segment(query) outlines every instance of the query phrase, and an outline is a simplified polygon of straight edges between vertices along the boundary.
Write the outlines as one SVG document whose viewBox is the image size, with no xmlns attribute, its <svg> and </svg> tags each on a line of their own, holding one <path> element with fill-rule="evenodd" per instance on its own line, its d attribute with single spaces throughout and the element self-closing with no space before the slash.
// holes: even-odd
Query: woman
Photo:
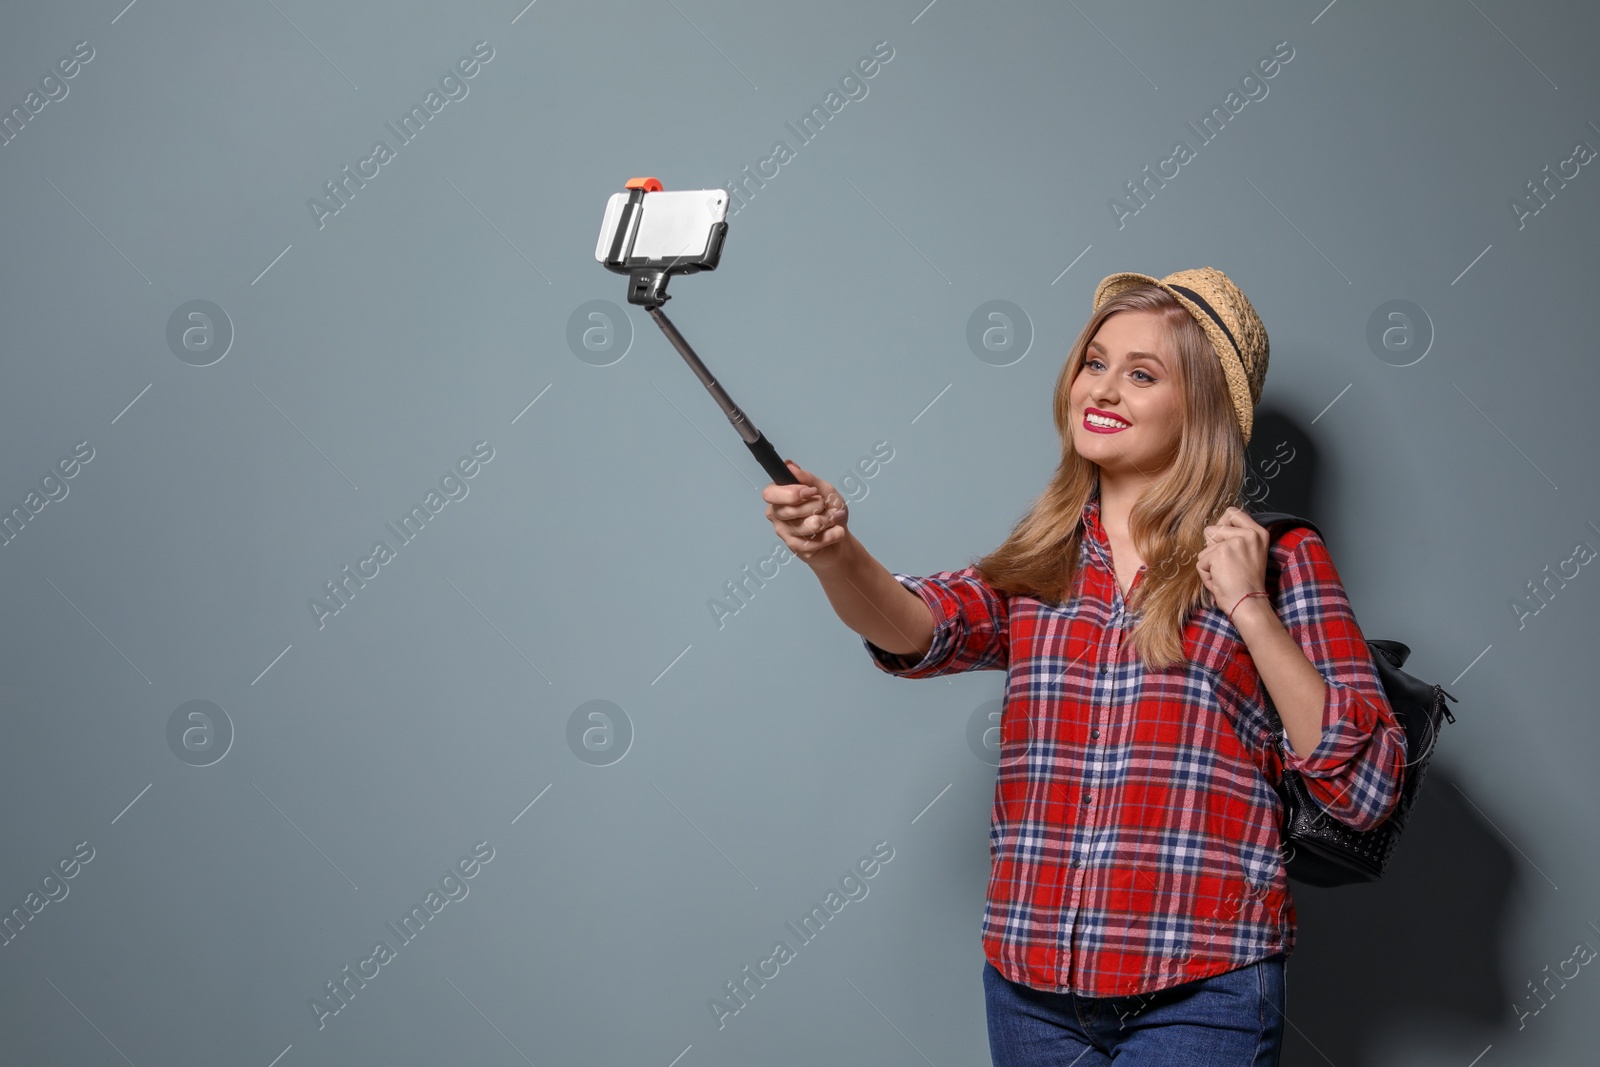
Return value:
<svg viewBox="0 0 1600 1067">
<path fill-rule="evenodd" d="M 1092 313 L 1060 372 L 1052 406 L 1063 458 L 1044 492 L 996 550 L 965 569 L 918 577 L 889 572 L 847 529 L 848 507 L 832 486 L 790 463 L 801 485 L 765 487 L 767 514 L 781 538 L 817 575 L 833 607 L 882 671 L 911 679 L 986 668 L 1008 672 L 990 837 L 992 865 L 983 924 L 985 992 L 991 1052 L 995 1064 L 1235 1064 L 1277 1064 L 1284 1026 L 1285 962 L 1295 942 L 1295 913 L 1283 861 L 1277 780 L 1294 768 L 1329 815 L 1359 830 L 1378 825 L 1394 808 L 1401 786 L 1404 742 L 1327 549 L 1313 529 L 1296 527 L 1275 541 L 1239 507 L 1247 444 L 1268 361 L 1267 333 L 1245 295 L 1221 272 L 1202 267 L 1167 276 L 1114 273 L 1097 286 Z"/>
</svg>

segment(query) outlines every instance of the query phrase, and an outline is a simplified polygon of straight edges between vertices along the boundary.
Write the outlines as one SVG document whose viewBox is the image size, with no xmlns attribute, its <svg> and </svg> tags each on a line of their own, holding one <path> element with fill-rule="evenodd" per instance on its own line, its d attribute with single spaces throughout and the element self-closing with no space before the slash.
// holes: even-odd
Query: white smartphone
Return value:
<svg viewBox="0 0 1600 1067">
<path fill-rule="evenodd" d="M 715 268 L 725 232 L 729 193 L 724 188 L 646 192 L 638 202 L 639 210 L 627 211 L 633 193 L 617 192 L 608 199 L 595 253 L 596 259 L 614 270 L 640 268 L 668 269 L 677 274 Z"/>
</svg>

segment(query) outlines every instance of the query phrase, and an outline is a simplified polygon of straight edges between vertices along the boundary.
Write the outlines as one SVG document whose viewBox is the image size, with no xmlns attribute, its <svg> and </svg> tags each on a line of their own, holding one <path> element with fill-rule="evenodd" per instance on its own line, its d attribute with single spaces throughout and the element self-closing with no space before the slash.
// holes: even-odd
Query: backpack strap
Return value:
<svg viewBox="0 0 1600 1067">
<path fill-rule="evenodd" d="M 1321 536 L 1320 531 L 1316 525 L 1308 520 L 1290 513 L 1274 511 L 1248 512 L 1253 520 L 1268 529 L 1269 537 L 1269 553 L 1271 545 L 1275 545 L 1285 531 L 1297 527 L 1307 527 Z"/>
<path fill-rule="evenodd" d="M 1289 513 L 1272 511 L 1250 512 L 1250 517 L 1259 524 L 1268 528 L 1270 534 L 1274 527 L 1306 526 L 1321 535 L 1320 531 L 1315 524 L 1303 518 Z M 1275 534 L 1272 540 L 1277 540 Z"/>
</svg>

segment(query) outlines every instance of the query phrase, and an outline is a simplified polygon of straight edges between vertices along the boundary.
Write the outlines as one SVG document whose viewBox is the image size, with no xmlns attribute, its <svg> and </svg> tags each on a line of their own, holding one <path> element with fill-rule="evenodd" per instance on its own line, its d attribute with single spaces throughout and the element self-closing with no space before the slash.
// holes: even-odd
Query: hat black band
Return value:
<svg viewBox="0 0 1600 1067">
<path fill-rule="evenodd" d="M 1196 292 L 1186 287 L 1171 283 L 1167 283 L 1171 289 L 1175 290 L 1200 307 L 1216 324 L 1222 331 L 1232 346 L 1242 363 L 1243 355 L 1239 345 L 1222 319 L 1209 303 Z"/>
</svg>

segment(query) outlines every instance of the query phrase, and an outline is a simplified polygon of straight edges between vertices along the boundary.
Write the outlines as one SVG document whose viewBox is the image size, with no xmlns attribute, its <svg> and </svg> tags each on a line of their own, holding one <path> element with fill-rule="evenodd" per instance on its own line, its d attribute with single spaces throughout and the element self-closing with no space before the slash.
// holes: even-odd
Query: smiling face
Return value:
<svg viewBox="0 0 1600 1067">
<path fill-rule="evenodd" d="M 1184 396 L 1176 376 L 1178 361 L 1166 322 L 1160 312 L 1127 310 L 1109 315 L 1085 350 L 1084 364 L 1072 381 L 1069 393 L 1072 440 L 1075 451 L 1101 468 L 1101 473 L 1156 479 L 1176 457 L 1182 431 Z"/>
</svg>

